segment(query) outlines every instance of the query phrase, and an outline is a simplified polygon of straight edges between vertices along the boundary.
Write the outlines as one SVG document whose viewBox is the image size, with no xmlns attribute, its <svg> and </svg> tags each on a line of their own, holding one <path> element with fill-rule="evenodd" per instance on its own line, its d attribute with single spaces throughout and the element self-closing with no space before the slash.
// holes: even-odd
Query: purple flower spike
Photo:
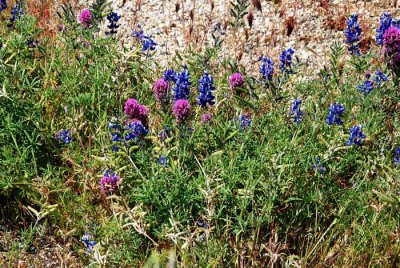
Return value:
<svg viewBox="0 0 400 268">
<path fill-rule="evenodd" d="M 392 26 L 387 30 L 385 32 L 383 36 L 384 54 L 388 62 L 388 66 L 393 72 L 399 76 L 400 76 L 400 29 Z"/>
<path fill-rule="evenodd" d="M 176 118 L 177 123 L 179 124 L 184 122 L 189 116 L 191 107 L 189 103 L 186 99 L 180 99 L 175 102 L 173 108 L 173 112 Z"/>
<path fill-rule="evenodd" d="M 115 192 L 117 190 L 118 186 L 120 183 L 120 177 L 115 174 L 116 173 L 111 174 L 109 170 L 106 170 L 100 182 L 101 186 L 101 189 L 103 193 L 108 194 Z"/>
<path fill-rule="evenodd" d="M 162 78 L 157 80 L 153 87 L 154 92 L 156 96 L 157 101 L 161 103 L 169 102 L 168 101 L 168 95 L 170 87 L 170 85 L 168 81 L 166 79 Z"/>
<path fill-rule="evenodd" d="M 136 119 L 140 121 L 143 125 L 147 126 L 147 122 L 149 110 L 146 106 L 139 104 L 136 99 L 128 99 L 125 103 L 124 110 L 125 114 L 129 116 L 130 119 Z"/>
<path fill-rule="evenodd" d="M 206 113 L 202 115 L 201 119 L 201 123 L 205 124 L 206 123 L 212 120 L 212 115 L 208 113 Z"/>
<path fill-rule="evenodd" d="M 80 14 L 78 18 L 80 23 L 86 28 L 88 28 L 90 25 L 91 19 L 92 21 L 93 16 L 90 10 L 88 9 L 84 9 Z"/>
<path fill-rule="evenodd" d="M 231 89 L 234 89 L 238 87 L 242 87 L 244 83 L 244 79 L 242 75 L 239 73 L 234 73 L 229 77 L 229 81 Z"/>
</svg>

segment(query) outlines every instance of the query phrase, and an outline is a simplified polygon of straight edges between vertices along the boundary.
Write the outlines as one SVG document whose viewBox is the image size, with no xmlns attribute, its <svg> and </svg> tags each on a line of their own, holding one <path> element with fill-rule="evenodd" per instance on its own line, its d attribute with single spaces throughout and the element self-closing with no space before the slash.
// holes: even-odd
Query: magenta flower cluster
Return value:
<svg viewBox="0 0 400 268">
<path fill-rule="evenodd" d="M 136 99 L 128 99 L 125 103 L 124 107 L 124 111 L 127 116 L 132 120 L 139 120 L 143 125 L 147 126 L 149 109 L 145 106 L 141 104 L 140 105 Z"/>
<path fill-rule="evenodd" d="M 185 99 L 180 99 L 175 102 L 173 108 L 173 112 L 175 116 L 177 123 L 180 124 L 184 122 L 189 116 L 191 107 L 189 102 Z"/>
<path fill-rule="evenodd" d="M 161 78 L 157 80 L 153 87 L 153 88 L 157 101 L 162 104 L 168 103 L 169 99 L 169 92 L 170 86 L 169 82 L 165 79 L 163 78 Z"/>
<path fill-rule="evenodd" d="M 206 123 L 212 120 L 212 115 L 208 113 L 206 113 L 202 115 L 201 119 L 201 123 L 205 124 Z"/>
<path fill-rule="evenodd" d="M 108 170 L 106 170 L 100 182 L 101 184 L 101 189 L 103 193 L 108 194 L 115 192 L 117 190 L 118 186 L 120 183 L 120 177 L 118 176 L 114 173 L 110 174 L 112 173 Z"/>
<path fill-rule="evenodd" d="M 388 65 L 391 70 L 399 76 L 400 76 L 400 29 L 392 26 L 387 30 L 386 30 L 383 37 L 384 53 L 385 56 L 388 62 Z"/>
<path fill-rule="evenodd" d="M 233 73 L 229 78 L 229 80 L 230 86 L 232 90 L 238 87 L 242 87 L 244 84 L 244 80 L 243 76 L 239 73 Z"/>
<path fill-rule="evenodd" d="M 93 18 L 92 12 L 88 9 L 85 9 L 80 13 L 78 18 L 80 23 L 86 28 L 89 28 L 91 22 Z"/>
</svg>

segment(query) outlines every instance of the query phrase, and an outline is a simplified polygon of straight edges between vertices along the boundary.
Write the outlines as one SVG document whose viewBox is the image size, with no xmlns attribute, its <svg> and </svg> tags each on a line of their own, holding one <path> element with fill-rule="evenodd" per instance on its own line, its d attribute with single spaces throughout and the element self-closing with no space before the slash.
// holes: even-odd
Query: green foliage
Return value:
<svg viewBox="0 0 400 268">
<path fill-rule="evenodd" d="M 236 0 L 236 2 L 231 1 L 230 3 L 232 7 L 231 8 L 230 12 L 235 21 L 231 23 L 232 27 L 233 27 L 237 30 L 245 25 L 244 18 L 248 13 L 247 10 L 250 4 L 248 0 Z"/>
</svg>

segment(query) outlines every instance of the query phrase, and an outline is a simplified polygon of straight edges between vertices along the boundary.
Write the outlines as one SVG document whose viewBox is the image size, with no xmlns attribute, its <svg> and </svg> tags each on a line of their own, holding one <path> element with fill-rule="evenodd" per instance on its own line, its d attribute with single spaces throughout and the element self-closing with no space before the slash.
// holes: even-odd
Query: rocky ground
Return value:
<svg viewBox="0 0 400 268">
<path fill-rule="evenodd" d="M 308 1 L 278 0 L 271 1 L 263 0 L 249 0 L 248 14 L 244 18 L 244 26 L 237 29 L 230 24 L 236 22 L 230 13 L 232 6 L 229 0 L 166 0 L 160 1 L 122 0 L 113 0 L 111 6 L 114 11 L 122 15 L 120 36 L 123 43 L 128 45 L 132 40 L 132 32 L 140 22 L 146 33 L 153 35 L 158 45 L 157 55 L 162 63 L 166 64 L 176 52 L 191 49 L 198 51 L 214 44 L 212 34 L 223 41 L 222 50 L 224 54 L 233 56 L 240 60 L 241 65 L 250 69 L 257 61 L 261 54 L 268 55 L 277 60 L 281 51 L 286 48 L 293 47 L 297 52 L 297 56 L 306 63 L 310 72 L 315 73 L 327 62 L 326 57 L 328 51 L 333 42 L 345 40 L 343 30 L 346 25 L 345 19 L 352 13 L 359 13 L 363 32 L 362 47 L 367 49 L 375 36 L 375 30 L 379 24 L 379 17 L 385 12 L 391 12 L 394 17 L 398 16 L 400 3 L 394 0 L 352 1 L 306 0 Z M 73 6 L 80 10 L 90 5 L 92 1 L 80 1 Z"/>
</svg>

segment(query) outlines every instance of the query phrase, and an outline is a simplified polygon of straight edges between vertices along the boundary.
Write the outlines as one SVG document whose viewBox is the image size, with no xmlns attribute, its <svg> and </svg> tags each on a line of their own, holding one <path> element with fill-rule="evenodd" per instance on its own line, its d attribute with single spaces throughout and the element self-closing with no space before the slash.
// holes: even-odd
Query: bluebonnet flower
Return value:
<svg viewBox="0 0 400 268">
<path fill-rule="evenodd" d="M 396 166 L 400 166 L 400 147 L 399 147 L 397 148 L 396 148 L 394 153 L 395 153 L 393 160 L 393 161 Z"/>
<path fill-rule="evenodd" d="M 196 221 L 196 225 L 202 228 L 208 229 L 209 228 L 209 224 L 208 224 L 205 222 L 200 221 Z"/>
<path fill-rule="evenodd" d="M 133 32 L 133 36 L 137 39 L 141 41 L 142 45 L 142 51 L 147 51 L 147 52 L 155 50 L 157 44 L 154 41 L 151 36 L 145 35 L 140 24 L 138 24 L 138 30 L 136 30 Z"/>
<path fill-rule="evenodd" d="M 111 13 L 107 15 L 107 19 L 109 22 L 109 24 L 107 26 L 110 31 L 105 34 L 113 34 L 117 33 L 117 29 L 119 28 L 118 22 L 121 17 L 115 12 L 111 12 Z"/>
<path fill-rule="evenodd" d="M 247 114 L 241 115 L 239 117 L 240 126 L 243 130 L 244 129 L 251 126 L 252 122 L 251 116 L 250 113 L 245 113 Z"/>
<path fill-rule="evenodd" d="M 373 86 L 373 82 L 369 80 L 366 80 L 363 84 L 359 85 L 359 89 L 361 90 L 364 95 L 365 96 L 369 94 L 373 89 L 374 88 Z"/>
<path fill-rule="evenodd" d="M 272 80 L 274 73 L 274 65 L 273 61 L 269 58 L 262 55 L 261 54 L 260 61 L 262 62 L 260 68 L 260 72 L 264 81 L 269 80 L 267 81 L 272 81 Z"/>
<path fill-rule="evenodd" d="M 119 129 L 121 129 L 121 125 L 119 123 L 109 122 L 109 126 L 107 126 L 111 129 L 121 130 Z"/>
<path fill-rule="evenodd" d="M 163 156 L 160 156 L 158 159 L 159 164 L 165 167 L 166 165 L 167 167 L 168 161 L 167 157 Z"/>
<path fill-rule="evenodd" d="M 108 126 L 112 131 L 116 131 L 113 133 L 111 133 L 112 138 L 112 142 L 114 143 L 118 143 L 122 141 L 122 136 L 121 131 L 122 129 L 120 124 L 119 123 L 109 122 L 109 126 Z M 111 148 L 113 152 L 117 152 L 119 150 L 117 145 L 115 144 Z"/>
<path fill-rule="evenodd" d="M 400 19 L 394 20 L 396 19 L 392 19 L 392 24 L 390 25 L 396 28 L 400 28 Z"/>
<path fill-rule="evenodd" d="M 376 71 L 373 79 L 371 80 L 373 81 L 370 80 L 371 76 L 371 74 L 366 74 L 366 79 L 363 84 L 362 84 L 358 86 L 361 92 L 366 96 L 375 88 L 373 87 L 380 88 L 382 84 L 382 82 L 383 82 L 387 80 L 387 76 L 380 71 Z"/>
<path fill-rule="evenodd" d="M 21 17 L 24 13 L 23 9 L 19 4 L 15 4 L 13 8 L 12 7 L 11 16 L 9 20 L 9 24 L 8 22 L 7 26 L 10 27 L 10 28 L 14 26 L 14 22 Z"/>
<path fill-rule="evenodd" d="M 112 138 L 112 142 L 115 143 L 120 143 L 122 140 L 122 135 L 119 133 L 113 133 L 111 134 Z M 119 150 L 117 145 L 115 144 L 113 144 L 111 149 L 112 149 L 113 152 L 118 152 L 118 150 Z"/>
<path fill-rule="evenodd" d="M 293 118 L 295 123 L 300 123 L 303 115 L 303 111 L 302 113 L 301 108 L 302 101 L 300 100 L 294 100 L 291 110 L 291 115 Z"/>
<path fill-rule="evenodd" d="M 198 104 L 203 108 L 207 106 L 207 102 L 211 106 L 215 104 L 214 98 L 212 91 L 215 89 L 214 84 L 214 80 L 212 76 L 210 75 L 205 71 L 203 76 L 200 78 L 199 83 L 199 91 L 200 93 L 198 99 Z"/>
<path fill-rule="evenodd" d="M 175 71 L 171 69 L 167 69 L 169 70 L 164 71 L 163 76 L 165 80 L 169 82 L 173 82 L 176 83 L 177 79 L 177 75 Z"/>
<path fill-rule="evenodd" d="M 349 146 L 354 144 L 358 145 L 361 145 L 364 140 L 366 137 L 366 136 L 362 131 L 362 126 L 360 125 L 355 125 L 349 129 L 350 133 L 350 136 L 348 142 L 345 144 Z"/>
<path fill-rule="evenodd" d="M 288 48 L 281 53 L 280 57 L 280 61 L 279 68 L 282 73 L 292 74 L 293 73 L 292 66 L 292 62 L 294 51 L 292 48 Z"/>
<path fill-rule="evenodd" d="M 172 136 L 171 132 L 173 130 L 170 127 L 166 126 L 164 126 L 164 129 L 159 132 L 158 136 L 161 142 L 166 142 L 164 141 Z"/>
<path fill-rule="evenodd" d="M 104 174 L 101 180 L 100 181 L 101 191 L 106 194 L 108 194 L 112 193 L 116 191 L 118 186 L 119 185 L 121 180 L 119 176 L 118 176 L 114 173 L 112 173 L 107 169 Z"/>
<path fill-rule="evenodd" d="M 32 38 L 29 38 L 27 42 L 28 47 L 31 48 L 35 48 L 39 45 L 39 41 Z"/>
<path fill-rule="evenodd" d="M 6 9 L 7 8 L 7 4 L 6 0 L 0 0 L 0 12 Z"/>
<path fill-rule="evenodd" d="M 184 68 L 180 73 L 178 73 L 175 86 L 173 89 L 174 93 L 174 100 L 176 101 L 182 99 L 187 99 L 189 94 L 189 88 L 191 84 L 189 71 L 187 69 L 185 65 Z"/>
<path fill-rule="evenodd" d="M 392 24 L 392 17 L 390 13 L 385 12 L 380 18 L 380 25 L 378 29 L 376 30 L 377 34 L 376 37 L 376 41 L 378 45 L 383 45 L 383 36 L 385 32 Z"/>
<path fill-rule="evenodd" d="M 81 240 L 85 245 L 87 249 L 89 254 L 92 253 L 93 248 L 96 243 L 93 239 L 93 236 L 90 234 L 86 234 L 82 236 Z"/>
<path fill-rule="evenodd" d="M 387 76 L 381 71 L 379 70 L 375 72 L 375 78 L 374 76 L 373 80 L 378 88 L 381 87 L 382 82 L 387 81 Z"/>
<path fill-rule="evenodd" d="M 140 139 L 148 134 L 148 130 L 145 127 L 139 120 L 135 120 L 134 122 L 129 124 L 126 129 L 131 131 L 127 133 L 129 134 L 126 134 L 125 139 L 127 141 Z"/>
<path fill-rule="evenodd" d="M 350 17 L 347 21 L 347 28 L 345 31 L 346 40 L 346 44 L 349 44 L 348 49 L 351 55 L 357 55 L 357 56 L 361 55 L 361 52 L 358 43 L 356 43 L 360 41 L 360 36 L 362 31 L 359 25 L 358 20 L 358 14 L 354 14 L 350 16 Z"/>
<path fill-rule="evenodd" d="M 110 134 L 112 135 L 112 142 L 121 142 L 122 140 L 122 138 L 120 134 L 118 133 L 114 133 Z"/>
<path fill-rule="evenodd" d="M 71 141 L 70 132 L 67 130 L 62 130 L 57 133 L 57 140 L 62 141 L 66 144 L 69 144 Z"/>
<path fill-rule="evenodd" d="M 326 172 L 326 168 L 325 167 L 321 165 L 320 157 L 316 157 L 316 161 L 312 166 L 312 167 L 316 173 L 324 173 Z"/>
<path fill-rule="evenodd" d="M 338 124 L 338 125 L 342 125 L 343 123 L 342 119 L 340 118 L 345 110 L 345 106 L 344 108 L 343 104 L 335 103 L 330 105 L 329 111 L 328 115 L 326 119 L 326 123 L 329 125 Z"/>
</svg>

